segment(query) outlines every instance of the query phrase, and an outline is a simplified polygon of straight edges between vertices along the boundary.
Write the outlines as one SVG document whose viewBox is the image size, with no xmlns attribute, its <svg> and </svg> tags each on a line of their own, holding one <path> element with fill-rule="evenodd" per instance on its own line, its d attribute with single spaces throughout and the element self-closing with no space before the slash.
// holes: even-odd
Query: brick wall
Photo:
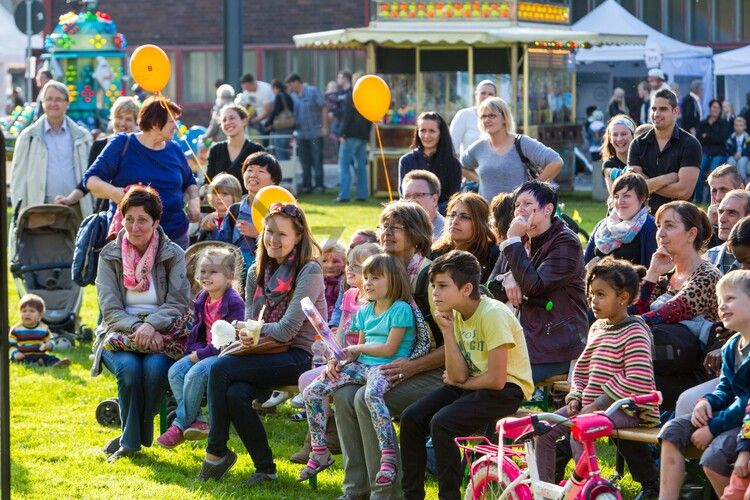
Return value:
<svg viewBox="0 0 750 500">
<path fill-rule="evenodd" d="M 150 43 L 161 45 L 214 45 L 223 43 L 222 16 L 223 4 L 222 0 L 181 0 L 177 2 L 154 0 L 100 0 L 99 9 L 110 14 L 132 46 Z M 245 43 L 263 44 L 270 43 L 291 43 L 294 34 L 365 25 L 369 0 L 247 0 L 243 2 L 244 34 Z M 71 10 L 71 5 L 62 0 L 51 0 L 53 26 L 60 15 Z"/>
</svg>

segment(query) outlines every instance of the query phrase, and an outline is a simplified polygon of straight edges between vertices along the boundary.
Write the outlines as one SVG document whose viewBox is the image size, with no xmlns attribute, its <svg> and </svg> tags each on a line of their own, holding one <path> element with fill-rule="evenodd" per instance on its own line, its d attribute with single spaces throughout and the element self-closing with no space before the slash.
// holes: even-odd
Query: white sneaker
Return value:
<svg viewBox="0 0 750 500">
<path fill-rule="evenodd" d="M 305 403 L 303 397 L 301 393 L 295 395 L 290 402 L 290 406 L 294 408 L 300 409 L 305 408 Z"/>
<path fill-rule="evenodd" d="M 284 402 L 292 397 L 291 393 L 283 391 L 273 391 L 272 395 L 267 401 L 262 404 L 262 408 L 272 408 Z"/>
</svg>

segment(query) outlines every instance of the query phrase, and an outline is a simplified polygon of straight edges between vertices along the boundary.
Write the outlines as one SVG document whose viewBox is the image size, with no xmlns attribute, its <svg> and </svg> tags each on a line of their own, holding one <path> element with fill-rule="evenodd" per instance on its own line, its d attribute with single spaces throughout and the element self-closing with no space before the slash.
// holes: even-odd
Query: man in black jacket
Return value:
<svg viewBox="0 0 750 500">
<path fill-rule="evenodd" d="M 367 173 L 367 146 L 370 136 L 371 123 L 358 112 L 354 105 L 351 87 L 343 100 L 339 133 L 339 144 L 340 191 L 338 197 L 333 201 L 342 203 L 350 201 L 351 166 L 354 161 L 356 170 L 356 201 L 365 201 L 369 196 Z"/>
<path fill-rule="evenodd" d="M 682 117 L 682 123 L 680 127 L 695 135 L 698 125 L 703 118 L 702 106 L 701 102 L 703 93 L 703 85 L 701 79 L 696 79 L 691 82 L 690 87 L 690 93 L 684 97 L 681 105 Z"/>
</svg>

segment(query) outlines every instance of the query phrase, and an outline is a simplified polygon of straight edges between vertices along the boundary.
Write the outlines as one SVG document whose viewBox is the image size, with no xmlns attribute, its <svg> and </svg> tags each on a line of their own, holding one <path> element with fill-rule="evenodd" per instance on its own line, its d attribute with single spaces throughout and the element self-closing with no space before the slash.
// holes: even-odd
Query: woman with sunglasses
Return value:
<svg viewBox="0 0 750 500">
<path fill-rule="evenodd" d="M 315 331 L 301 309 L 301 299 L 308 296 L 325 319 L 327 313 L 322 269 L 316 259 L 321 249 L 314 239 L 302 210 L 292 203 L 274 203 L 264 218 L 264 228 L 260 235 L 256 262 L 249 270 L 246 283 L 246 318 L 264 321 L 260 335 L 284 343 L 291 343 L 287 351 L 274 354 L 262 354 L 243 356 L 220 356 L 210 370 L 208 384 L 208 400 L 210 427 L 205 457 L 197 479 L 221 479 L 237 460 L 237 454 L 227 447 L 231 422 L 248 452 L 255 467 L 255 472 L 244 481 L 247 487 L 277 479 L 276 466 L 261 419 L 252 407 L 252 401 L 268 393 L 268 389 L 275 386 L 296 384 L 301 374 L 311 367 L 311 352 Z M 239 339 L 252 345 L 253 338 L 241 335 Z"/>
<path fill-rule="evenodd" d="M 401 188 L 403 180 L 407 173 L 414 170 L 426 170 L 434 174 L 440 179 L 441 187 L 438 203 L 439 213 L 444 214 L 448 201 L 453 194 L 460 191 L 461 185 L 461 165 L 454 154 L 449 128 L 444 119 L 437 112 L 423 112 L 418 117 L 411 147 L 412 151 L 402 156 L 399 161 L 399 194 L 403 193 Z"/>
<path fill-rule="evenodd" d="M 542 181 L 548 181 L 555 178 L 563 166 L 562 159 L 558 153 L 536 140 L 526 135 L 516 135 L 515 122 L 509 106 L 504 100 L 498 97 L 484 99 L 477 107 L 480 129 L 484 136 L 472 144 L 461 156 L 464 177 L 479 183 L 479 193 L 488 203 L 497 194 L 503 192 L 512 192 L 530 178 L 537 178 Z M 527 162 L 519 154 L 520 150 Z"/>
<path fill-rule="evenodd" d="M 432 260 L 453 250 L 463 250 L 471 253 L 479 260 L 481 271 L 480 283 L 485 284 L 500 254 L 495 238 L 489 225 L 489 207 L 486 201 L 477 193 L 455 193 L 448 203 L 445 228 L 440 239 L 433 244 L 430 259 Z"/>
</svg>

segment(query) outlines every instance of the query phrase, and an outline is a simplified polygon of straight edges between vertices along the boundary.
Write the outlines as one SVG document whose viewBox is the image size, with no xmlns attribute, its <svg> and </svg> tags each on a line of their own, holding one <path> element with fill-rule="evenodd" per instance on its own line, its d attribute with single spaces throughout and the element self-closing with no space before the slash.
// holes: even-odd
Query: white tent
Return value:
<svg viewBox="0 0 750 500">
<path fill-rule="evenodd" d="M 750 59 L 750 46 L 744 47 L 718 54 L 713 57 L 715 75 L 724 75 L 724 95 L 733 105 L 737 114 L 746 103 L 746 95 L 750 90 L 750 66 L 747 64 Z"/>
<path fill-rule="evenodd" d="M 27 37 L 17 29 L 13 16 L 9 11 L 0 6 L 0 98 L 2 105 L 0 108 L 0 113 L 4 112 L 5 99 L 7 88 L 7 76 L 8 68 L 12 65 L 25 66 L 25 50 L 27 43 Z M 42 39 L 40 35 L 32 36 L 32 48 L 38 49 L 42 48 Z"/>
<path fill-rule="evenodd" d="M 605 63 L 611 67 L 613 63 L 629 61 L 645 61 L 647 67 L 660 67 L 667 75 L 670 83 L 676 80 L 678 76 L 687 77 L 701 77 L 704 87 L 704 107 L 713 96 L 712 56 L 714 51 L 709 47 L 700 47 L 687 44 L 671 38 L 644 23 L 631 14 L 615 0 L 607 0 L 572 26 L 572 29 L 582 31 L 596 31 L 605 26 L 608 32 L 620 34 L 638 34 L 647 36 L 646 46 L 604 46 L 578 50 L 575 61 L 580 64 Z M 683 95 L 688 89 L 682 89 Z M 647 77 L 644 71 L 642 78 Z"/>
</svg>

